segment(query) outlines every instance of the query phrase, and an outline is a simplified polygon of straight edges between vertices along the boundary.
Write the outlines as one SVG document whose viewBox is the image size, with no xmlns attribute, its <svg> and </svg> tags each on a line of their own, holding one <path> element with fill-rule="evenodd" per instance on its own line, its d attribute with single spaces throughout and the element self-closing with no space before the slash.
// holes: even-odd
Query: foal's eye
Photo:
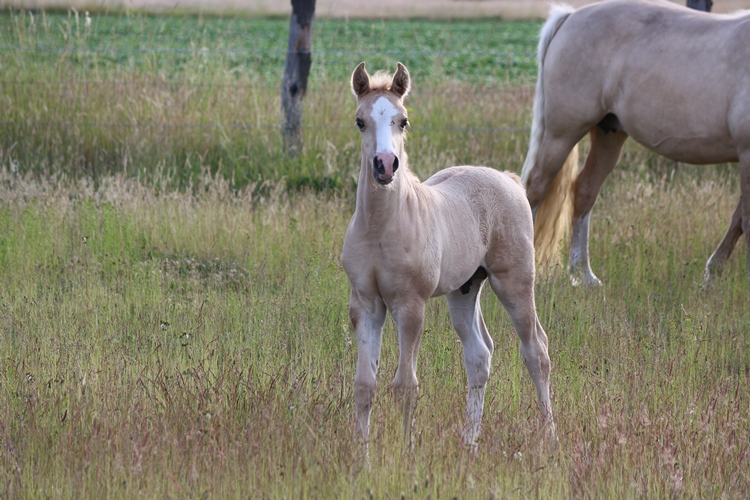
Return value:
<svg viewBox="0 0 750 500">
<path fill-rule="evenodd" d="M 408 118 L 404 118 L 401 122 L 400 124 L 400 128 L 403 130 L 406 128 L 409 123 L 408 120 Z"/>
<path fill-rule="evenodd" d="M 358 118 L 356 118 L 356 124 L 358 127 L 361 132 L 365 127 L 365 125 L 362 119 Z"/>
</svg>

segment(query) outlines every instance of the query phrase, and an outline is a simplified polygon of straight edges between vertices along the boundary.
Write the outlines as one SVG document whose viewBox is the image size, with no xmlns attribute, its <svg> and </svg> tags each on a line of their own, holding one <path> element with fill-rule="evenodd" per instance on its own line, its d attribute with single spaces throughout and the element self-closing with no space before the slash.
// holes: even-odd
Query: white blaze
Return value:
<svg viewBox="0 0 750 500">
<path fill-rule="evenodd" d="M 370 116 L 375 120 L 376 136 L 376 153 L 397 153 L 393 147 L 392 136 L 392 130 L 393 118 L 397 115 L 398 111 L 394 105 L 386 97 L 382 96 L 374 103 Z"/>
</svg>

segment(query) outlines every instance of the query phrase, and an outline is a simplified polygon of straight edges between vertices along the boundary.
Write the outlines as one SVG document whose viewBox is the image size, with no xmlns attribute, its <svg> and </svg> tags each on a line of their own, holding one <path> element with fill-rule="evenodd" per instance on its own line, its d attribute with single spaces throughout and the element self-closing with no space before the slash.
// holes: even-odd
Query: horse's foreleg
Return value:
<svg viewBox="0 0 750 500">
<path fill-rule="evenodd" d="M 372 403 L 376 386 L 376 378 L 381 347 L 382 331 L 386 315 L 386 307 L 380 299 L 369 301 L 362 300 L 355 291 L 352 291 L 349 310 L 350 318 L 356 332 L 358 351 L 358 358 L 354 383 L 355 410 L 356 416 L 356 432 L 366 444 L 369 437 L 369 428 Z"/>
<path fill-rule="evenodd" d="M 494 348 L 493 342 L 485 325 L 478 300 L 483 280 L 474 279 L 468 293 L 464 294 L 459 290 L 450 293 L 446 296 L 452 323 L 462 343 L 465 368 L 467 376 L 467 397 L 466 418 L 463 433 L 464 443 L 474 451 L 477 446 L 477 439 L 480 432 L 483 410 L 486 385 L 489 377 L 491 366 L 491 359 Z"/>
<path fill-rule="evenodd" d="M 534 293 L 534 275 L 533 270 L 528 272 L 505 272 L 501 274 L 494 274 L 490 276 L 490 283 L 493 290 L 500 300 L 511 317 L 515 329 L 520 340 L 520 349 L 526 368 L 535 386 L 538 405 L 544 421 L 545 430 L 550 441 L 556 442 L 555 428 L 550 397 L 550 379 L 551 363 L 548 352 L 548 339 L 538 319 L 535 308 Z"/>
<path fill-rule="evenodd" d="M 721 242 L 706 263 L 704 274 L 704 287 L 709 285 L 712 280 L 720 273 L 726 261 L 730 256 L 737 242 L 743 234 L 742 222 L 743 218 L 742 214 L 743 210 L 743 197 L 741 197 L 733 214 L 728 228 Z"/>
<path fill-rule="evenodd" d="M 403 438 L 409 449 L 413 448 L 413 438 L 412 433 L 414 410 L 415 412 L 418 396 L 418 380 L 416 372 L 419 345 L 424 323 L 425 302 L 420 299 L 410 301 L 406 300 L 393 301 L 399 304 L 392 309 L 392 314 L 398 326 L 399 350 L 399 364 L 392 385 L 396 401 L 401 410 L 403 419 L 402 425 L 403 429 Z"/>
<path fill-rule="evenodd" d="M 590 214 L 604 181 L 616 165 L 623 145 L 628 136 L 623 132 L 606 132 L 595 126 L 590 132 L 591 146 L 583 167 L 575 183 L 574 194 L 573 226 L 569 264 L 569 270 L 575 284 L 582 283 L 586 285 L 600 285 L 601 282 L 592 271 L 590 265 L 588 244 L 589 238 Z"/>
</svg>

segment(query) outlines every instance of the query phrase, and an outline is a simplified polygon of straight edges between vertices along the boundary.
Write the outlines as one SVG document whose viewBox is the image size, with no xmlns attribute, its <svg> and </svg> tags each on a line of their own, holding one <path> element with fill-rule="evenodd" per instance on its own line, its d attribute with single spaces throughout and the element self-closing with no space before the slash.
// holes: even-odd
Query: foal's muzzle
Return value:
<svg viewBox="0 0 750 500">
<path fill-rule="evenodd" d="M 394 175 L 399 166 L 399 159 L 394 153 L 377 153 L 373 159 L 373 174 L 375 179 L 379 184 L 384 185 L 390 184 L 393 180 Z"/>
</svg>

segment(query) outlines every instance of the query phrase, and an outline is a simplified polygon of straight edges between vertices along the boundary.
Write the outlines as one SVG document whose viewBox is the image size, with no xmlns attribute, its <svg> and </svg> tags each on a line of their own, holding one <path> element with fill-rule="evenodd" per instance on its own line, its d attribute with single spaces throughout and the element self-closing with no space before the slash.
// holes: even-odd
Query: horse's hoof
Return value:
<svg viewBox="0 0 750 500">
<path fill-rule="evenodd" d="M 597 277 L 593 275 L 586 277 L 582 278 L 575 275 L 571 275 L 571 282 L 572 286 L 576 287 L 581 286 L 589 288 L 597 288 L 602 286 L 602 282 Z"/>
<path fill-rule="evenodd" d="M 543 433 L 543 440 L 547 451 L 551 452 L 557 449 L 559 442 L 556 431 L 556 427 L 554 422 L 548 422 L 544 424 Z"/>
</svg>

